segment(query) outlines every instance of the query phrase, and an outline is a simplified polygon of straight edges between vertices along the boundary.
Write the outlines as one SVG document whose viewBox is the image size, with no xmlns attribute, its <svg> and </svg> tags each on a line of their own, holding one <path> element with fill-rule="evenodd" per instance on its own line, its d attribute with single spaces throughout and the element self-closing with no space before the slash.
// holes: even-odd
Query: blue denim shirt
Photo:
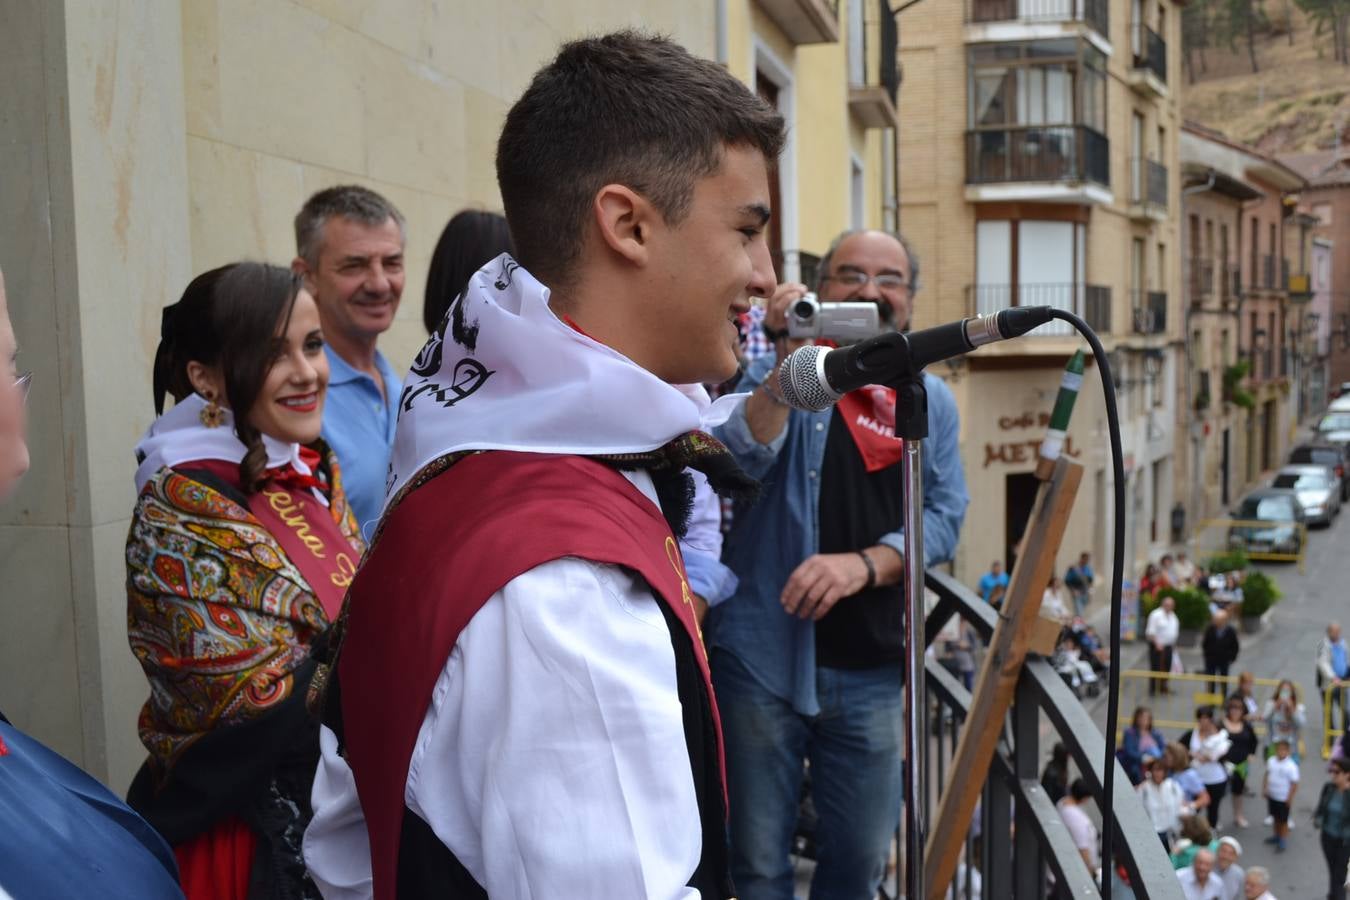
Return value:
<svg viewBox="0 0 1350 900">
<path fill-rule="evenodd" d="M 325 347 L 330 366 L 330 377 L 323 415 L 322 436 L 337 456 L 347 497 L 365 537 L 370 537 L 383 505 L 389 460 L 397 419 L 397 402 L 402 390 L 402 383 L 384 356 L 377 351 L 375 361 L 384 383 L 385 393 L 383 397 L 373 377 L 353 368 L 330 347 Z"/>
<path fill-rule="evenodd" d="M 782 433 L 766 446 L 751 436 L 743 405 L 716 432 L 747 472 L 763 482 L 763 494 L 754 506 L 739 509 L 725 542 L 723 560 L 740 580 L 735 594 L 709 615 L 710 646 L 731 651 L 770 692 L 788 701 L 801 715 L 818 715 L 814 622 L 787 615 L 780 603 L 781 591 L 794 569 L 819 549 L 819 478 L 832 409 L 814 413 L 793 410 Z M 925 567 L 953 557 L 968 500 L 959 447 L 959 415 L 951 390 L 938 377 L 925 373 L 929 410 L 929 436 L 923 447 L 923 532 Z M 776 360 L 772 354 L 751 360 L 737 390 L 752 390 L 770 373 Z M 898 529 L 883 536 L 881 542 L 903 554 L 903 531 Z"/>
</svg>

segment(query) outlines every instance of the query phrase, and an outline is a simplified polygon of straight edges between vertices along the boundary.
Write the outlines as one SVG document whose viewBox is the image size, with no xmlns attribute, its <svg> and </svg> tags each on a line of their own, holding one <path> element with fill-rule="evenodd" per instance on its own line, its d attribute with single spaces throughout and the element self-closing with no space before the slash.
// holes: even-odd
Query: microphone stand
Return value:
<svg viewBox="0 0 1350 900">
<path fill-rule="evenodd" d="M 905 680 L 903 690 L 905 729 L 903 820 L 905 831 L 905 896 L 910 900 L 926 900 L 923 856 L 927 835 L 923 781 L 927 743 L 925 676 L 925 606 L 924 601 L 922 519 L 922 442 L 928 435 L 928 408 L 922 370 L 918 370 L 893 383 L 896 390 L 895 436 L 903 442 L 902 503 L 905 557 L 902 572 L 904 607 Z"/>
</svg>

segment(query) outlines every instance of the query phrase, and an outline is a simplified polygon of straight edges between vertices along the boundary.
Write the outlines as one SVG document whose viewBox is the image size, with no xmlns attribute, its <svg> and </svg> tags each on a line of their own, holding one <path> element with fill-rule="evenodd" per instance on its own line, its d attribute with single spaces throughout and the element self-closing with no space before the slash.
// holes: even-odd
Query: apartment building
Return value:
<svg viewBox="0 0 1350 900">
<path fill-rule="evenodd" d="M 1319 321 L 1326 325 L 1329 360 L 1327 379 L 1328 391 L 1335 391 L 1341 383 L 1350 382 L 1350 233 L 1346 230 L 1350 219 L 1350 133 L 1346 133 L 1339 147 L 1308 153 L 1282 155 L 1279 159 L 1308 181 L 1300 208 L 1317 220 L 1312 229 L 1314 262 L 1310 274 L 1315 283 L 1313 305 L 1324 318 Z"/>
<path fill-rule="evenodd" d="M 900 109 L 901 228 L 916 244 L 931 280 L 915 301 L 917 327 L 1019 305 L 1049 305 L 1079 314 L 1101 337 L 1111 357 L 1121 411 L 1126 471 L 1126 561 L 1139 564 L 1170 542 L 1177 484 L 1174 446 L 1180 351 L 1180 240 L 1177 165 L 1180 4 L 1137 0 L 956 0 L 917 5 L 902 16 L 901 53 L 905 82 Z M 1022 339 L 989 347 L 952 368 L 952 383 L 962 410 L 964 461 L 973 499 L 955 570 L 968 582 L 996 558 L 1010 563 L 1036 491 L 1034 445 L 1042 436 L 1063 365 L 1082 342 L 1066 323 L 1055 322 Z M 1058 568 L 1083 549 L 1108 557 L 1113 483 L 1098 370 L 1090 368 L 1069 433 L 1069 453 L 1087 468 Z"/>
<path fill-rule="evenodd" d="M 1318 368 L 1319 324 L 1311 309 L 1312 218 L 1297 212 L 1298 194 L 1305 182 L 1296 172 L 1274 159 L 1209 129 L 1187 122 L 1181 135 L 1186 258 L 1184 322 L 1186 341 L 1186 404 L 1193 414 L 1183 461 L 1194 475 L 1186 503 L 1193 520 L 1223 515 L 1245 491 L 1282 462 L 1303 409 L 1300 401 Z"/>
</svg>

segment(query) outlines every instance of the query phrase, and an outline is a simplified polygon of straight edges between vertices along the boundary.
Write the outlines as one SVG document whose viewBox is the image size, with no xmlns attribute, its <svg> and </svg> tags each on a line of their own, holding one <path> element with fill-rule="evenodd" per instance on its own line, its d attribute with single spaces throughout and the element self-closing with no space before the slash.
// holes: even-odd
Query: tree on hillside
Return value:
<svg viewBox="0 0 1350 900">
<path fill-rule="evenodd" d="M 1209 8 L 1210 3 L 1197 0 L 1182 8 L 1182 28 L 1183 56 L 1188 84 L 1194 84 L 1196 80 L 1196 57 L 1198 57 L 1200 75 L 1207 73 L 1205 51 L 1210 45 L 1209 41 L 1212 15 Z"/>
<path fill-rule="evenodd" d="M 1315 34 L 1319 36 L 1329 30 L 1332 37 L 1335 60 L 1350 66 L 1350 0 L 1297 0 L 1299 5 L 1315 23 Z"/>
<path fill-rule="evenodd" d="M 1259 71 L 1255 47 L 1255 37 L 1257 30 L 1264 27 L 1265 15 L 1261 0 L 1218 0 L 1215 21 L 1216 30 L 1225 38 L 1230 48 L 1236 52 L 1238 39 L 1245 40 L 1253 74 Z"/>
</svg>

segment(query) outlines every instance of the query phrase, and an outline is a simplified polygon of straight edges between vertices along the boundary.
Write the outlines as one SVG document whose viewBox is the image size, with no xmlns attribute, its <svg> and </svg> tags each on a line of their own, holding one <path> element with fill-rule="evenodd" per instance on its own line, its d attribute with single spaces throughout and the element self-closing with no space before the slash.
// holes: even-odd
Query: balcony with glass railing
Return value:
<svg viewBox="0 0 1350 900">
<path fill-rule="evenodd" d="M 1034 283 L 1030 284 L 998 284 L 970 285 L 966 287 L 968 309 L 972 315 L 987 316 L 1016 306 L 1050 306 L 1080 315 L 1095 332 L 1107 333 L 1111 332 L 1111 289 L 1107 286 L 1078 283 Z M 1030 332 L 1033 337 L 1049 337 L 1070 336 L 1076 333 L 1068 322 L 1054 320 Z"/>
</svg>

